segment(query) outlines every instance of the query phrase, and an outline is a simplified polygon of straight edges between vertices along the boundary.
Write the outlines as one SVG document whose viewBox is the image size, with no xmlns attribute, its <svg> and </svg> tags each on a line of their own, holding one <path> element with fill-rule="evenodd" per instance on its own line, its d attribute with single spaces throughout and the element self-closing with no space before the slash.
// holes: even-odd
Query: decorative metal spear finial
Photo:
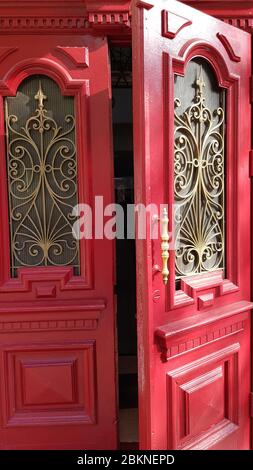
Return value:
<svg viewBox="0 0 253 470">
<path fill-rule="evenodd" d="M 41 84 L 41 81 L 39 81 L 39 89 L 37 93 L 34 97 L 37 101 L 38 99 L 39 104 L 39 108 L 42 109 L 43 109 L 44 106 L 43 101 L 47 99 L 47 97 L 43 92 Z"/>
<path fill-rule="evenodd" d="M 199 94 L 201 98 L 203 94 L 203 89 L 205 86 L 205 82 L 204 82 L 202 66 L 200 66 L 200 71 L 199 78 L 197 78 L 196 82 L 196 86 L 199 91 Z"/>
</svg>

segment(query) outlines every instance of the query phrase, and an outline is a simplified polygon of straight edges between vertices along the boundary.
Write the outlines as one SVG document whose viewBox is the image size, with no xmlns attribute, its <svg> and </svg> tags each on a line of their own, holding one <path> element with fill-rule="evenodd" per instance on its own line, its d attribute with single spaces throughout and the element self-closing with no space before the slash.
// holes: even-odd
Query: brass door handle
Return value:
<svg viewBox="0 0 253 470">
<path fill-rule="evenodd" d="M 169 238 L 168 223 L 169 221 L 168 216 L 168 212 L 166 208 L 164 208 L 161 220 L 161 239 L 162 265 L 162 272 L 163 282 L 165 285 L 168 283 L 169 273 L 168 265 L 169 253 Z"/>
</svg>

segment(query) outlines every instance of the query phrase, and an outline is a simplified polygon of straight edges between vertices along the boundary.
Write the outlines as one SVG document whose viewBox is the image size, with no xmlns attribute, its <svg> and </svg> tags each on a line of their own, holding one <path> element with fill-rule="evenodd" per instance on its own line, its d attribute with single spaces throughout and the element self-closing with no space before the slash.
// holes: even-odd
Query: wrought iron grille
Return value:
<svg viewBox="0 0 253 470">
<path fill-rule="evenodd" d="M 112 47 L 110 50 L 112 82 L 112 86 L 116 88 L 131 88 L 132 84 L 132 52 L 131 48 L 123 47 Z"/>
<path fill-rule="evenodd" d="M 11 276 L 16 277 L 18 267 L 45 266 L 57 266 L 72 265 L 77 276 L 80 272 L 79 257 L 79 242 L 72 237 L 72 226 L 75 220 L 72 215 L 72 209 L 78 203 L 77 186 L 77 171 L 75 125 L 74 108 L 74 97 L 62 96 L 58 86 L 54 81 L 45 76 L 32 76 L 22 82 L 15 97 L 6 97 L 5 104 L 8 184 L 9 196 L 9 214 L 11 249 Z"/>
<path fill-rule="evenodd" d="M 224 149 L 225 92 L 219 88 L 212 69 L 206 61 L 199 59 L 195 59 L 190 62 L 184 77 L 175 76 L 175 125 L 174 182 L 175 207 L 174 214 L 175 231 L 176 279 L 186 276 L 218 269 L 224 268 L 225 238 L 225 217 L 224 176 L 225 168 Z"/>
</svg>

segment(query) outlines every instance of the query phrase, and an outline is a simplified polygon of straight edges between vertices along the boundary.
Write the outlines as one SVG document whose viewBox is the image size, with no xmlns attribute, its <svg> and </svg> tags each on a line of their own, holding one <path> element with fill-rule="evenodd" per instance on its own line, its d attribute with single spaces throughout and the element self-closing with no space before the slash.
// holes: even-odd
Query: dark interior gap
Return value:
<svg viewBox="0 0 253 470">
<path fill-rule="evenodd" d="M 114 155 L 114 178 L 115 202 L 123 207 L 125 215 L 125 238 L 116 240 L 116 285 L 115 292 L 117 296 L 117 317 L 118 345 L 119 399 L 120 441 L 123 443 L 138 442 L 138 387 L 137 364 L 137 335 L 136 312 L 136 272 L 135 249 L 135 240 L 127 240 L 126 235 L 126 216 L 127 204 L 134 204 L 134 174 L 133 151 L 133 127 L 132 104 L 132 52 L 130 47 L 111 47 L 110 52 L 112 80 L 112 108 Z"/>
</svg>

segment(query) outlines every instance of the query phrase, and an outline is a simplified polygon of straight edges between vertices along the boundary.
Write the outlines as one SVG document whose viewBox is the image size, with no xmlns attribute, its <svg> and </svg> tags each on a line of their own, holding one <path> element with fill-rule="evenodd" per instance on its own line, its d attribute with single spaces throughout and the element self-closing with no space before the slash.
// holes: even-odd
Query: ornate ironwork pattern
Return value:
<svg viewBox="0 0 253 470">
<path fill-rule="evenodd" d="M 77 204 L 77 180 L 75 130 L 75 119 L 72 113 L 61 117 L 62 122 L 60 126 L 53 117 L 55 104 L 54 99 L 58 92 L 58 101 L 67 99 L 70 110 L 74 110 L 73 98 L 61 96 L 57 85 L 49 78 L 36 76 L 29 79 L 33 80 L 32 88 L 37 87 L 36 95 L 28 96 L 19 92 L 15 98 L 6 98 L 6 125 L 8 181 L 10 222 L 11 250 L 11 274 L 15 278 L 17 267 L 73 265 L 75 274 L 79 274 L 79 242 L 73 238 L 72 227 L 74 220 L 72 214 L 73 206 Z M 35 111 L 24 122 L 22 110 L 22 97 L 26 96 L 30 109 Z M 20 117 L 9 113 L 9 108 L 18 109 Z M 49 97 L 43 92 L 44 87 L 48 89 Z"/>
<path fill-rule="evenodd" d="M 132 53 L 131 48 L 121 47 L 113 47 L 110 49 L 111 55 L 111 62 L 112 82 L 112 86 L 118 88 L 130 88 L 132 85 Z"/>
<path fill-rule="evenodd" d="M 174 165 L 174 184 L 175 204 L 174 219 L 175 223 L 176 261 L 176 278 L 217 269 L 224 268 L 224 110 L 222 106 L 210 111 L 206 105 L 204 92 L 205 88 L 202 67 L 200 67 L 200 72 L 195 84 L 196 90 L 192 105 L 183 112 L 180 110 L 181 104 L 180 99 L 175 98 L 175 142 Z"/>
</svg>

